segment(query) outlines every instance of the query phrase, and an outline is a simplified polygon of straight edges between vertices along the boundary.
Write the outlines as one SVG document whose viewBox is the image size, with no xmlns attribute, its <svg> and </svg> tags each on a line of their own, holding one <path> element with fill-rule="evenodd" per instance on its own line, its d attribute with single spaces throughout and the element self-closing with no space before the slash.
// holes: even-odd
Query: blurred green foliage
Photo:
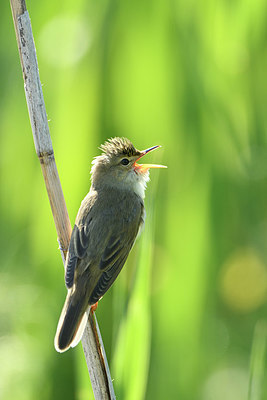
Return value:
<svg viewBox="0 0 267 400">
<path fill-rule="evenodd" d="M 161 1 L 93 0 L 36 2 L 28 0 L 27 5 L 31 18 L 50 129 L 60 176 L 72 224 L 80 204 L 89 187 L 90 161 L 100 152 L 96 149 L 105 139 L 115 135 L 129 137 L 139 150 L 159 143 L 164 147 L 149 156 L 151 161 L 168 165 L 168 170 L 152 171 L 146 198 L 147 214 L 146 226 L 116 284 L 102 299 L 97 312 L 118 399 L 259 400 L 267 399 L 265 364 L 266 329 L 257 330 L 257 326 L 265 327 L 267 288 L 267 134 L 267 30 L 265 1 Z M 63 271 L 55 230 L 38 160 L 35 154 L 27 110 L 12 19 L 8 2 L 1 2 L 0 25 L 1 42 L 0 51 L 0 150 L 0 216 L 1 220 L 0 241 L 0 398 L 7 400 L 86 399 L 92 395 L 81 346 L 60 356 L 53 348 L 53 338 L 65 294 Z"/>
</svg>

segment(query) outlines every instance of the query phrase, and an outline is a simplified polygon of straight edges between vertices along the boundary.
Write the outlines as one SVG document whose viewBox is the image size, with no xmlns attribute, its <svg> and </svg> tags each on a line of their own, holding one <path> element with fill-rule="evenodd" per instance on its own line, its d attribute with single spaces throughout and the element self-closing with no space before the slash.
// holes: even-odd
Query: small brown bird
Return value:
<svg viewBox="0 0 267 400">
<path fill-rule="evenodd" d="M 161 146 L 155 146 L 143 151 L 138 151 L 128 139 L 116 137 L 107 141 L 100 147 L 102 154 L 93 160 L 91 172 L 91 187 L 89 192 L 82 202 L 78 212 L 72 233 L 66 260 L 65 281 L 68 292 L 58 325 L 54 343 L 57 352 L 63 352 L 78 344 L 83 334 L 91 306 L 97 302 L 112 285 L 122 268 L 135 241 L 137 235 L 145 219 L 144 199 L 146 185 L 149 179 L 149 168 L 166 168 L 165 166 L 150 164 L 137 164 L 138 160 L 146 154 Z"/>
</svg>

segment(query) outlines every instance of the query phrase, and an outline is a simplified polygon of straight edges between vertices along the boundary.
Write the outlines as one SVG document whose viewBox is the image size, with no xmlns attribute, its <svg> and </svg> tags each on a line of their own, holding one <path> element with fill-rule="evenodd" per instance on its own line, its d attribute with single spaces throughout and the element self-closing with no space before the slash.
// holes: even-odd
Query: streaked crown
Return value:
<svg viewBox="0 0 267 400">
<path fill-rule="evenodd" d="M 100 150 L 102 150 L 103 154 L 109 157 L 118 156 L 122 155 L 130 157 L 135 156 L 137 156 L 141 154 L 141 152 L 135 148 L 131 142 L 131 141 L 126 138 L 122 137 L 115 137 L 108 140 L 102 145 L 100 146 Z"/>
</svg>

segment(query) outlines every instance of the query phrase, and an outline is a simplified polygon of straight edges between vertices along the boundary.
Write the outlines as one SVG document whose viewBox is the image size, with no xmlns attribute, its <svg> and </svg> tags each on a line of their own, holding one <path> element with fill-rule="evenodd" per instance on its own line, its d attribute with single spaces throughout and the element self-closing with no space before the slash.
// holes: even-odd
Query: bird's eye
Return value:
<svg viewBox="0 0 267 400">
<path fill-rule="evenodd" d="M 124 165 L 128 165 L 129 164 L 129 160 L 127 158 L 123 158 L 121 161 L 121 164 Z"/>
</svg>

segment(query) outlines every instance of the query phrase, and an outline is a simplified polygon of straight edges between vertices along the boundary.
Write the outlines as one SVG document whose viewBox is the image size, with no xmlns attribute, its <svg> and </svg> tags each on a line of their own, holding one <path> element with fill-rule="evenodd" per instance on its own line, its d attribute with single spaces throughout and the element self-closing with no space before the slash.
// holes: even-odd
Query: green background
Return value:
<svg viewBox="0 0 267 400">
<path fill-rule="evenodd" d="M 72 225 L 80 203 L 90 187 L 89 175 L 91 159 L 99 153 L 98 146 L 111 136 L 127 136 L 140 150 L 160 143 L 163 147 L 147 157 L 147 161 L 169 165 L 167 170 L 153 170 L 146 194 L 147 219 L 145 228 L 116 283 L 99 304 L 97 315 L 111 369 L 117 399 L 258 400 L 267 399 L 265 364 L 267 277 L 267 135 L 267 3 L 263 0 L 212 1 L 170 0 L 139 1 L 117 0 L 37 1 L 28 0 L 27 5 L 31 18 L 50 130 L 60 177 Z M 23 83 L 9 2 L 1 2 L 0 25 L 0 219 L 0 398 L 9 400 L 54 399 L 81 399 L 93 398 L 81 346 L 61 355 L 54 350 L 53 338 L 66 291 L 63 278 L 63 268 L 53 221 L 38 160 L 35 153 L 23 87 Z"/>
</svg>

